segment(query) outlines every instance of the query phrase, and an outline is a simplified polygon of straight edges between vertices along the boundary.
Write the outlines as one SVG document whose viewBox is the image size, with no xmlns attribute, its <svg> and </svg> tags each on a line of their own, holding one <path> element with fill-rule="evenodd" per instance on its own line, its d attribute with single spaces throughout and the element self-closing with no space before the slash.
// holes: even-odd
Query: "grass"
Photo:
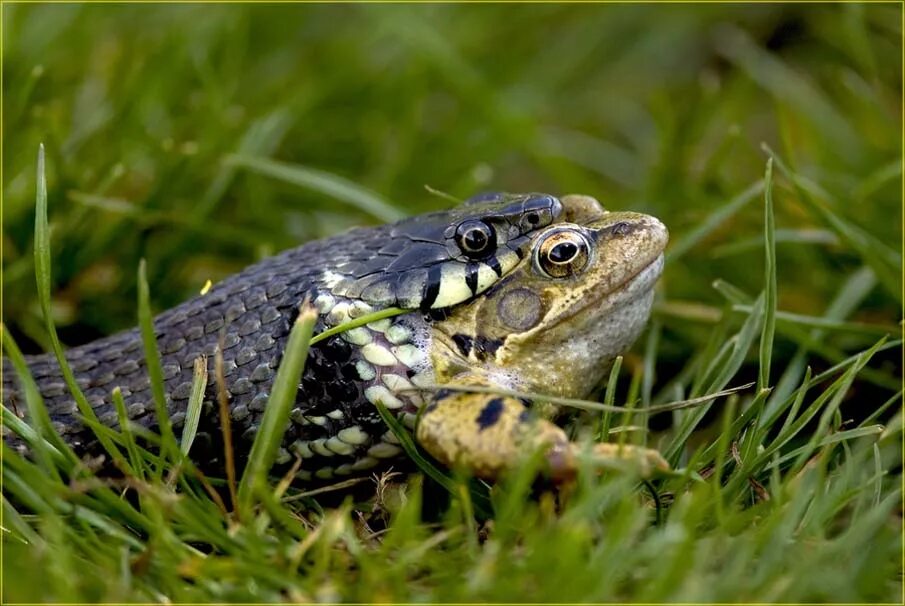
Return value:
<svg viewBox="0 0 905 606">
<path fill-rule="evenodd" d="M 633 473 L 584 471 L 574 487 L 556 495 L 533 488 L 531 464 L 492 488 L 437 468 L 403 435 L 403 444 L 425 474 L 388 474 L 356 485 L 355 497 L 315 492 L 267 474 L 284 419 L 275 393 L 266 430 L 256 436 L 254 463 L 232 481 L 201 476 L 184 455 L 193 433 L 162 437 L 163 453 L 145 451 L 134 430 L 115 431 L 90 423 L 127 475 L 124 481 L 99 480 L 58 438 L 32 385 L 25 381 L 31 426 L 4 410 L 3 423 L 31 443 L 36 457 L 27 461 L 3 445 L 2 601 L 467 601 L 902 602 L 902 274 L 901 7 L 892 5 L 648 6 L 617 5 L 105 6 L 3 4 L 3 353 L 23 369 L 22 352 L 52 351 L 141 323 L 223 277 L 271 253 L 348 227 L 446 207 L 452 202 L 484 189 L 591 193 L 610 207 L 653 213 L 668 225 L 673 237 L 649 332 L 606 378 L 602 404 L 583 403 L 569 429 L 579 437 L 643 444 L 660 449 L 679 471 L 644 482 Z M 317 337 L 300 323 L 295 336 L 292 376 Z M 44 141 L 48 160 L 35 179 L 34 153 Z M 195 397 L 185 426 L 201 410 Z"/>
</svg>

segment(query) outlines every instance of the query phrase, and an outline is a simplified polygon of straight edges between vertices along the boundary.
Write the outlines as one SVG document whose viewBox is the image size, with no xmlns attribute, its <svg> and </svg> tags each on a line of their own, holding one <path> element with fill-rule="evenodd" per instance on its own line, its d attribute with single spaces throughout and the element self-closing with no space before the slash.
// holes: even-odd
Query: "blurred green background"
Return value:
<svg viewBox="0 0 905 606">
<path fill-rule="evenodd" d="M 3 320 L 30 354 L 49 348 L 36 293 L 33 256 L 36 153 L 46 145 L 52 246 L 54 320 L 66 345 L 82 343 L 136 324 L 136 269 L 146 257 L 153 308 L 162 311 L 260 258 L 327 234 L 451 204 L 425 185 L 460 199 L 487 190 L 591 194 L 611 208 L 645 211 L 663 219 L 673 235 L 650 329 L 625 361 L 614 402 L 645 405 L 699 395 L 721 374 L 719 386 L 759 379 L 756 320 L 768 315 L 731 305 L 754 299 L 764 287 L 764 144 L 776 154 L 774 190 L 779 309 L 802 316 L 777 315 L 769 398 L 752 405 L 753 389 L 716 407 L 739 431 L 719 433 L 721 421 L 697 430 L 706 408 L 652 416 L 655 431 L 673 419 L 675 432 L 621 432 L 650 446 L 708 453 L 688 466 L 708 477 L 706 485 L 660 484 L 669 517 L 661 527 L 632 479 L 606 477 L 560 514 L 513 489 L 495 512 L 498 525 L 478 542 L 472 518 L 454 499 L 443 525 L 424 524 L 415 497 L 380 538 L 346 508 L 314 517 L 296 500 L 284 512 L 320 522 L 295 534 L 266 520 L 235 525 L 205 496 L 155 485 L 139 508 L 150 521 L 147 542 L 122 511 L 88 492 L 5 459 L 6 478 L 24 478 L 9 495 L 42 494 L 37 516 L 15 514 L 4 492 L 5 601 L 442 601 L 521 600 L 739 602 L 895 601 L 901 596 L 900 535 L 901 342 L 880 351 L 858 375 L 828 372 L 816 385 L 798 390 L 808 367 L 817 375 L 891 334 L 902 334 L 902 4 L 163 5 L 2 4 L 2 260 Z M 731 439 L 736 472 L 719 472 Z M 772 448 L 773 464 L 739 459 Z"/>
<path fill-rule="evenodd" d="M 461 198 L 486 189 L 594 194 L 609 207 L 654 213 L 670 227 L 674 240 L 662 290 L 660 316 L 667 330 L 660 354 L 680 360 L 706 340 L 708 323 L 724 300 L 710 285 L 720 277 L 755 295 L 763 280 L 761 180 L 765 166 L 764 142 L 805 179 L 804 190 L 779 174 L 776 193 L 780 309 L 819 316 L 841 284 L 864 262 L 802 197 L 802 191 L 880 244 L 893 277 L 872 288 L 851 319 L 896 325 L 901 302 L 901 6 L 891 5 L 432 5 L 8 5 L 3 5 L 3 258 L 4 320 L 28 352 L 47 345 L 35 292 L 32 252 L 35 157 L 40 141 L 47 147 L 56 322 L 70 346 L 135 324 L 137 261 L 147 257 L 153 305 L 158 311 L 184 300 L 201 288 L 271 253 L 354 225 L 383 222 L 396 211 L 367 212 L 314 187 L 301 187 L 230 161 L 235 154 L 325 171 L 328 184 L 344 186 L 341 177 L 370 190 L 406 215 L 450 204 L 425 190 L 425 184 Z M 693 235 L 722 211 L 728 216 L 701 239 Z"/>
</svg>

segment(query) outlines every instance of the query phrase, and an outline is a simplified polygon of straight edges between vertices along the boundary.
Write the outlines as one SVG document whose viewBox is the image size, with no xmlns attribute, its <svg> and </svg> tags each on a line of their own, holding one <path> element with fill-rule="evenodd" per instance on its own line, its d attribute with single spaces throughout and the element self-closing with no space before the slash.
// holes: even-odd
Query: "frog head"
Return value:
<svg viewBox="0 0 905 606">
<path fill-rule="evenodd" d="M 450 382 L 464 373 L 480 375 L 489 382 L 504 387 L 564 397 L 586 397 L 600 381 L 615 358 L 626 351 L 642 331 L 651 310 L 654 285 L 663 268 L 663 250 L 668 242 L 667 228 L 654 217 L 632 212 L 606 212 L 595 199 L 585 196 L 563 196 L 564 221 L 541 230 L 534 236 L 529 253 L 509 275 L 472 301 L 453 308 L 446 319 L 434 324 L 433 361 L 438 383 Z"/>
</svg>

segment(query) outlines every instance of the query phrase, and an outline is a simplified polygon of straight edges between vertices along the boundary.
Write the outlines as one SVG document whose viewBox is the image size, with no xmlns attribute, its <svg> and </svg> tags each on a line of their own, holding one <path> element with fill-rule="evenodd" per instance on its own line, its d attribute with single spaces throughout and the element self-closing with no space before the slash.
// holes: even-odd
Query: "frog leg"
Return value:
<svg viewBox="0 0 905 606">
<path fill-rule="evenodd" d="M 509 470 L 517 467 L 539 450 L 543 450 L 547 473 L 554 481 L 565 481 L 572 478 L 577 471 L 579 458 L 589 454 L 592 464 L 608 467 L 631 465 L 647 476 L 655 469 L 668 469 L 668 465 L 657 452 L 631 445 L 595 444 L 589 449 L 571 442 L 563 430 L 548 420 L 538 417 L 527 409 L 525 401 L 513 397 L 462 391 L 440 390 L 425 408 L 416 429 L 416 438 L 420 445 L 439 461 L 450 467 L 463 467 L 477 477 L 492 480 Z M 453 383 L 489 387 L 489 383 L 480 377 L 460 376 Z"/>
<path fill-rule="evenodd" d="M 539 449 L 544 449 L 546 460 L 555 468 L 574 468 L 571 446 L 565 432 L 554 424 L 531 413 L 522 400 L 511 397 L 462 391 L 440 390 L 423 410 L 416 428 L 416 439 L 432 456 L 449 467 L 463 467 L 477 477 L 494 479 L 507 470 L 515 467 Z M 457 384 L 490 387 L 489 383 L 480 378 L 461 375 L 452 381 Z"/>
</svg>

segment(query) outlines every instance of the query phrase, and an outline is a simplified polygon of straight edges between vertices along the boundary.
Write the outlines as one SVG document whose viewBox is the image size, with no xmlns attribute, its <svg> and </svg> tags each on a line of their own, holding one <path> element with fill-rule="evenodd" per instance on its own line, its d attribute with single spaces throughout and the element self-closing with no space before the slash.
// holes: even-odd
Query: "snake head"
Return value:
<svg viewBox="0 0 905 606">
<path fill-rule="evenodd" d="M 337 246 L 338 263 L 323 275 L 322 281 L 333 295 L 362 301 L 376 307 L 396 306 L 404 309 L 437 310 L 458 305 L 484 292 L 514 269 L 526 255 L 532 238 L 539 231 L 557 222 L 563 214 L 563 203 L 550 194 L 528 193 L 524 194 L 495 194 L 469 202 L 453 209 L 411 218 L 377 229 L 357 230 L 345 234 L 342 248 Z"/>
</svg>

